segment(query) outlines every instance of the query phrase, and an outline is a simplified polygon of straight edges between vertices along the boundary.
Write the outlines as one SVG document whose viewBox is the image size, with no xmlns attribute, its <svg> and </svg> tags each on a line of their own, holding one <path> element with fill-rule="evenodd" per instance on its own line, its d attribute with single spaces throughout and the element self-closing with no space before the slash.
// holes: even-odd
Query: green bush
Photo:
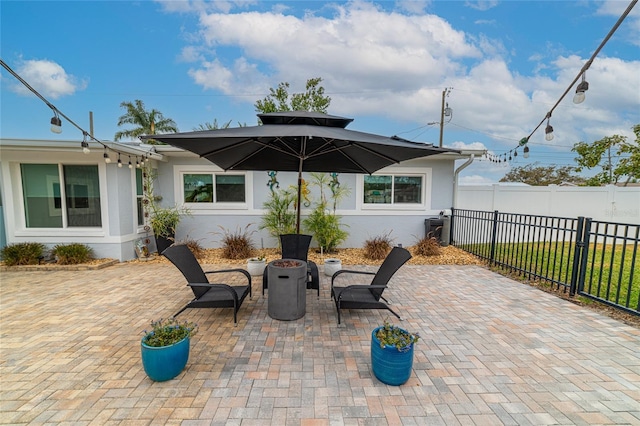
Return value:
<svg viewBox="0 0 640 426">
<path fill-rule="evenodd" d="M 341 229 L 340 217 L 328 211 L 325 203 L 318 203 L 316 207 L 313 211 L 303 222 L 305 228 L 309 230 L 316 239 L 319 245 L 325 253 L 330 253 L 335 252 L 338 246 L 345 241 L 348 236 L 347 232 Z"/>
<path fill-rule="evenodd" d="M 290 208 L 294 205 L 296 197 L 293 193 L 283 190 L 272 191 L 269 199 L 263 203 L 263 208 L 267 211 L 262 217 L 259 229 L 266 229 L 270 235 L 279 241 L 279 235 L 286 234 L 295 233 L 296 227 L 296 212 Z"/>
<path fill-rule="evenodd" d="M 46 248 L 43 244 L 39 243 L 25 242 L 27 243 L 16 243 L 5 246 L 0 253 L 2 258 L 7 266 L 26 265 L 34 265 L 39 263 L 39 259 L 43 257 Z"/>
<path fill-rule="evenodd" d="M 223 257 L 230 259 L 246 259 L 252 256 L 254 246 L 251 237 L 254 231 L 249 231 L 250 223 L 243 229 L 238 228 L 234 233 L 221 227 L 223 229 L 222 233 Z"/>
<path fill-rule="evenodd" d="M 384 259 L 391 250 L 393 241 L 390 237 L 390 233 L 376 237 L 366 240 L 364 246 L 364 256 L 369 259 L 376 260 L 380 260 Z"/>
<path fill-rule="evenodd" d="M 57 263 L 63 265 L 72 265 L 85 263 L 94 258 L 93 250 L 89 246 L 78 243 L 73 243 L 64 245 L 64 244 L 53 246 L 52 254 L 57 257 Z"/>
</svg>

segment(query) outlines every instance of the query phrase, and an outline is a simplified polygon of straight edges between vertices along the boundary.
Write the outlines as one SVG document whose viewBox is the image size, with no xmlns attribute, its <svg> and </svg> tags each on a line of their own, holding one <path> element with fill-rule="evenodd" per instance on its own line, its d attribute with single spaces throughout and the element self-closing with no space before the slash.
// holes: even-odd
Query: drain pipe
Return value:
<svg viewBox="0 0 640 426">
<path fill-rule="evenodd" d="M 458 181 L 459 173 L 471 164 L 472 164 L 474 160 L 475 154 L 472 153 L 467 161 L 457 168 L 454 173 L 453 192 L 453 207 L 456 208 L 458 207 L 457 201 L 458 185 Z"/>
</svg>

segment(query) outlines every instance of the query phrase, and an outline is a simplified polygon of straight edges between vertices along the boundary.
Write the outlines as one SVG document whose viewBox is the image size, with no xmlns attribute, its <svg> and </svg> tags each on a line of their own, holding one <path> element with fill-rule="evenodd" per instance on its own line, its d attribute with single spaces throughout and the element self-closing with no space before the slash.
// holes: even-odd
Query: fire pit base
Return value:
<svg viewBox="0 0 640 426">
<path fill-rule="evenodd" d="M 306 312 L 306 291 L 307 263 L 302 261 L 293 259 L 279 259 L 271 262 L 267 265 L 268 283 L 268 314 L 271 318 L 281 320 L 295 320 L 304 316 Z"/>
</svg>

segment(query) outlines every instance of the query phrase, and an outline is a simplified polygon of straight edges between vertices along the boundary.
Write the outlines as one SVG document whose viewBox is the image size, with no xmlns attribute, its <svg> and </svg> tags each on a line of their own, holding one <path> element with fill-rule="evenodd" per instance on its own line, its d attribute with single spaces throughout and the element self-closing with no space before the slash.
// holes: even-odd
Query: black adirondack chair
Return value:
<svg viewBox="0 0 640 426">
<path fill-rule="evenodd" d="M 295 259 L 307 262 L 308 271 L 307 275 L 307 289 L 316 289 L 319 298 L 320 292 L 320 282 L 318 268 L 315 262 L 308 260 L 308 253 L 312 237 L 311 235 L 297 234 L 284 234 L 280 236 L 282 255 L 282 259 Z M 262 294 L 268 287 L 267 269 L 264 270 L 263 277 L 263 287 Z"/>
<path fill-rule="evenodd" d="M 335 301 L 338 317 L 338 324 L 341 323 L 340 309 L 386 309 L 393 313 L 397 318 L 401 319 L 399 315 L 388 306 L 388 301 L 382 296 L 383 292 L 387 287 L 390 279 L 398 270 L 403 265 L 412 257 L 408 250 L 401 247 L 394 247 L 384 260 L 377 272 L 360 271 L 352 270 L 340 270 L 333 274 L 331 281 L 331 296 Z M 355 274 L 370 275 L 374 276 L 370 284 L 362 285 L 351 285 L 344 287 L 340 287 L 334 286 L 334 281 L 341 275 L 346 273 Z"/>
<path fill-rule="evenodd" d="M 182 273 L 186 279 L 189 286 L 193 292 L 195 297 L 174 315 L 174 318 L 188 308 L 233 308 L 234 325 L 237 324 L 237 313 L 247 295 L 252 298 L 251 283 L 251 276 L 245 269 L 229 269 L 210 271 L 204 271 L 191 251 L 186 245 L 174 245 L 164 250 L 162 254 L 174 264 Z M 236 272 L 244 274 L 248 281 L 248 285 L 240 286 L 231 286 L 226 284 L 216 283 L 210 283 L 206 274 L 225 273 Z"/>
</svg>

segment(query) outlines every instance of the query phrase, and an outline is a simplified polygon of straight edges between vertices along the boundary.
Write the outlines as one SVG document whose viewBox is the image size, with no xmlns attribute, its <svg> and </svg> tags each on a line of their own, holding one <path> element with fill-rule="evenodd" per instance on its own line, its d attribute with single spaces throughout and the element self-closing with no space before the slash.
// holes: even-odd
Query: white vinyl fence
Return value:
<svg viewBox="0 0 640 426">
<path fill-rule="evenodd" d="M 488 211 L 496 211 L 511 213 L 576 218 L 580 216 L 589 217 L 595 220 L 632 224 L 640 224 L 640 187 L 618 187 L 611 185 L 603 187 L 581 187 L 549 186 L 542 187 L 524 186 L 510 186 L 497 184 L 486 186 L 459 186 L 458 191 L 456 208 L 462 209 Z"/>
</svg>

